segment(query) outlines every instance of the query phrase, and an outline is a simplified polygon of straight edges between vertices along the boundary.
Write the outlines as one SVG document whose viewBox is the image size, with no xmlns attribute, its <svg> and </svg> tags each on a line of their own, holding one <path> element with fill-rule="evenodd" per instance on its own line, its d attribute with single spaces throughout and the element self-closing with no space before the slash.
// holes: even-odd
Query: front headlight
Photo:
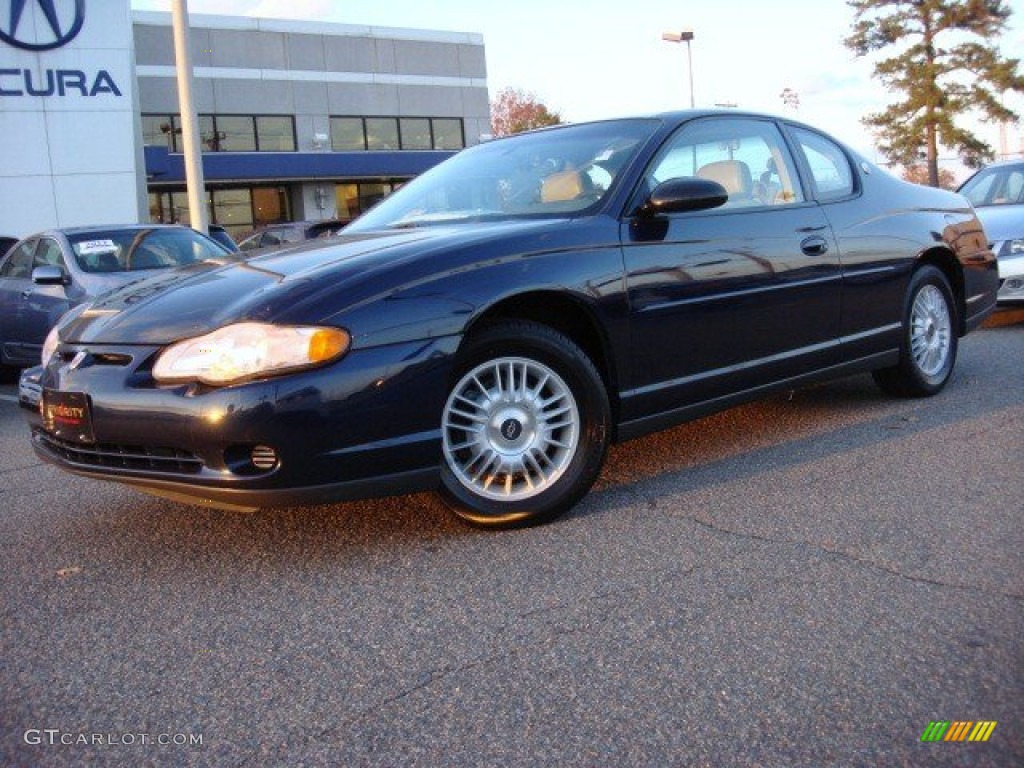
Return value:
<svg viewBox="0 0 1024 768">
<path fill-rule="evenodd" d="M 1003 249 L 1003 256 L 1016 256 L 1024 254 L 1024 239 L 1012 239 L 1007 241 Z"/>
<path fill-rule="evenodd" d="M 259 323 L 239 323 L 221 328 L 209 334 L 175 343 L 161 353 L 153 369 L 153 378 L 160 382 L 200 381 L 212 385 L 222 385 L 260 376 L 277 374 L 315 366 L 332 361 L 342 356 L 349 349 L 350 337 L 346 331 L 332 327 L 281 326 Z"/>
<path fill-rule="evenodd" d="M 47 366 L 51 358 L 55 352 L 59 344 L 58 326 L 54 326 L 47 335 L 42 348 L 41 363 L 43 367 Z"/>
</svg>

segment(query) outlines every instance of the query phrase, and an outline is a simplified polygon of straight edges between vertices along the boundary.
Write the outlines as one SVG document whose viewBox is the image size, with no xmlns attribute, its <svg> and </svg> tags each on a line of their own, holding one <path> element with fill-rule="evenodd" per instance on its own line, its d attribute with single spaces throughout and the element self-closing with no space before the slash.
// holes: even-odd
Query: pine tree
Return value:
<svg viewBox="0 0 1024 768">
<path fill-rule="evenodd" d="M 1003 0 L 847 0 L 856 15 L 852 33 L 843 42 L 859 56 L 894 48 L 898 53 L 875 63 L 874 73 L 889 90 L 901 95 L 901 100 L 881 112 L 868 115 L 863 122 L 875 130 L 880 148 L 891 160 L 910 166 L 925 158 L 929 185 L 939 186 L 938 144 L 959 152 L 966 164 L 974 168 L 995 157 L 991 147 L 971 132 L 957 125 L 956 120 L 972 112 L 984 120 L 1016 122 L 1019 116 L 1003 105 L 1001 98 L 1005 91 L 1024 92 L 1024 78 L 1018 71 L 1019 59 L 1001 57 L 994 43 L 1005 30 L 1011 12 Z"/>
</svg>

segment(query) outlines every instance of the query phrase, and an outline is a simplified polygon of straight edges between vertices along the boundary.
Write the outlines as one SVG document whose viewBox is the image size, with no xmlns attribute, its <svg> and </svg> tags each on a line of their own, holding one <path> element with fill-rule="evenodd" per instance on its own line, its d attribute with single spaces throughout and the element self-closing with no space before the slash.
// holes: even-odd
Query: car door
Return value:
<svg viewBox="0 0 1024 768">
<path fill-rule="evenodd" d="M 32 289 L 31 275 L 33 256 L 38 240 L 34 238 L 25 241 L 14 248 L 0 264 L 0 350 L 3 362 L 18 364 L 25 362 L 23 316 L 26 293 Z"/>
<path fill-rule="evenodd" d="M 842 319 L 840 329 L 843 360 L 855 360 L 892 349 L 898 345 L 908 271 L 913 253 L 911 246 L 888 229 L 872 227 L 870 223 L 882 213 L 891 214 L 897 204 L 889 203 L 888 210 L 870 204 L 861 192 L 859 174 L 847 153 L 831 139 L 805 126 L 787 125 L 786 129 L 802 163 L 814 195 L 836 234 L 842 259 L 843 277 Z"/>
<path fill-rule="evenodd" d="M 838 361 L 841 274 L 833 233 L 819 206 L 811 201 L 780 128 L 770 119 L 715 117 L 687 122 L 665 144 L 647 169 L 632 206 L 634 211 L 656 185 L 672 178 L 694 176 L 719 181 L 730 195 L 724 205 L 710 210 L 625 218 L 621 232 L 630 307 L 633 368 L 622 398 L 622 419 L 629 420 L 755 389 Z"/>
<path fill-rule="evenodd" d="M 26 353 L 33 362 L 37 359 L 47 334 L 65 312 L 75 303 L 70 296 L 78 292 L 71 282 L 71 274 L 66 263 L 60 244 L 54 237 L 40 237 L 34 253 L 32 266 L 33 270 L 42 266 L 58 267 L 68 278 L 68 284 L 40 284 L 30 281 L 29 287 L 23 293 L 23 300 L 19 320 L 20 325 L 19 336 Z"/>
</svg>

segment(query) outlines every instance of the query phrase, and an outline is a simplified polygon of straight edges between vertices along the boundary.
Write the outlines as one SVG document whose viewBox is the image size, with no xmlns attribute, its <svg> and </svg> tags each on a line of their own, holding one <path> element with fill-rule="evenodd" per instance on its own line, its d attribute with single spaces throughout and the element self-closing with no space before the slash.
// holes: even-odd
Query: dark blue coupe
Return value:
<svg viewBox="0 0 1024 768">
<path fill-rule="evenodd" d="M 36 453 L 66 470 L 186 501 L 238 508 L 317 503 L 437 487 L 460 517 L 481 526 L 509 526 L 543 522 L 572 507 L 597 478 L 607 446 L 782 389 L 870 370 L 883 390 L 901 396 L 934 395 L 952 374 L 959 338 L 980 324 L 996 303 L 997 264 L 972 206 L 958 194 L 902 183 L 814 128 L 782 118 L 735 112 L 692 112 L 564 126 L 489 142 L 462 152 L 403 187 L 334 238 L 231 264 L 200 264 L 162 274 L 76 308 L 61 321 L 44 347 L 40 409 L 30 416 Z"/>
</svg>

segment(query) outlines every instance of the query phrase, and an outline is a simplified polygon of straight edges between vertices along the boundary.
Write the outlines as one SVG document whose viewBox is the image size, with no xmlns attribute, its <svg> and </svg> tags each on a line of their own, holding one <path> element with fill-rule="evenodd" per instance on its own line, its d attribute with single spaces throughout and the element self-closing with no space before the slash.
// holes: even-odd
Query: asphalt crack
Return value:
<svg viewBox="0 0 1024 768">
<path fill-rule="evenodd" d="M 776 545 L 794 545 L 810 547 L 823 554 L 897 577 L 908 582 L 960 590 L 970 593 L 993 597 L 1002 597 L 1020 601 L 1024 595 L 1009 592 L 988 590 L 974 585 L 954 583 L 922 576 L 914 576 L 877 562 L 840 549 L 828 547 L 811 541 L 785 538 L 777 538 L 729 529 L 699 518 L 687 515 L 680 515 L 681 519 L 686 519 L 703 528 L 714 533 Z"/>
</svg>

